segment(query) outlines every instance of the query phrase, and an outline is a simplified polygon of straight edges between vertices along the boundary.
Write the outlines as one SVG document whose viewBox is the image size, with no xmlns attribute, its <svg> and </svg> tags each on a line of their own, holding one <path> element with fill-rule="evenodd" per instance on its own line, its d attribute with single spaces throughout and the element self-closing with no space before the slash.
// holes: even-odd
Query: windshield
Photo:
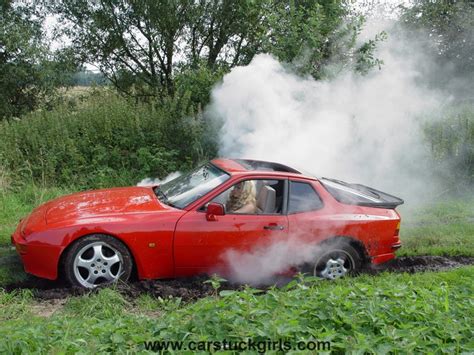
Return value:
<svg viewBox="0 0 474 355">
<path fill-rule="evenodd" d="M 181 209 L 192 203 L 229 179 L 229 175 L 212 164 L 208 163 L 189 173 L 182 175 L 175 179 L 155 188 L 155 192 L 160 200 L 165 203 L 174 207 Z"/>
</svg>

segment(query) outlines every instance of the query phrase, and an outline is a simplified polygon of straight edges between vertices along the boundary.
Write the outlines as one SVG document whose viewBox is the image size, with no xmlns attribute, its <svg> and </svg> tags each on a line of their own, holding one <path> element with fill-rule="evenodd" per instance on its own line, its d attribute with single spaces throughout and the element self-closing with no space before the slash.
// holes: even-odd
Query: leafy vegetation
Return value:
<svg viewBox="0 0 474 355">
<path fill-rule="evenodd" d="M 102 86 L 107 84 L 107 80 L 105 78 L 102 74 L 93 72 L 83 68 L 74 74 L 71 81 L 74 86 L 84 87 L 85 86 Z"/>
<path fill-rule="evenodd" d="M 447 1 L 445 0 L 416 0 L 413 7 L 405 8 L 402 14 L 401 21 L 412 30 L 423 31 L 435 40 L 431 41 L 424 41 L 423 44 L 431 47 L 431 52 L 440 64 L 447 66 L 452 67 L 451 71 L 448 70 L 449 74 L 457 76 L 472 73 L 474 69 L 474 58 L 472 54 L 474 50 L 474 6 L 472 1 L 466 0 Z"/>
<path fill-rule="evenodd" d="M 54 93 L 56 88 L 69 83 L 70 75 L 75 69 L 75 62 L 67 51 L 51 53 L 43 35 L 42 26 L 43 16 L 35 10 L 34 6 L 29 6 L 25 3 L 8 0 L 0 2 L 0 118 L 17 117 L 36 108 L 41 104 L 46 107 L 54 102 Z"/>
<path fill-rule="evenodd" d="M 359 16 L 349 16 L 349 9 L 344 0 L 330 1 L 287 1 L 273 0 L 235 1 L 143 1 L 139 2 L 110 0 L 102 1 L 92 8 L 86 0 L 72 2 L 64 1 L 53 2 L 48 11 L 60 17 L 62 33 L 73 39 L 74 52 L 79 53 L 85 61 L 97 63 L 101 71 L 120 92 L 145 100 L 161 98 L 175 94 L 176 84 L 176 75 L 205 68 L 213 73 L 249 63 L 256 54 L 264 52 L 273 54 L 282 61 L 290 63 L 303 74 L 310 74 L 317 78 L 321 77 L 326 63 L 335 58 L 344 65 L 350 65 L 352 58 L 372 54 L 374 48 L 368 46 L 365 51 L 357 51 L 356 38 L 361 28 L 362 20 Z M 362 61 L 369 66 L 370 61 Z"/>
<path fill-rule="evenodd" d="M 470 189 L 469 185 L 474 182 L 474 110 L 472 105 L 466 104 L 459 104 L 456 108 L 452 107 L 447 108 L 440 114 L 440 118 L 429 121 L 425 127 L 425 135 L 427 142 L 430 146 L 433 158 L 437 162 L 440 172 L 449 184 L 449 188 L 450 192 L 463 192 Z"/>
<path fill-rule="evenodd" d="M 150 176 L 162 177 L 170 172 L 188 168 L 212 153 L 207 151 L 202 144 L 203 120 L 192 115 L 193 109 L 186 97 L 174 100 L 170 99 L 160 106 L 136 105 L 112 93 L 105 91 L 93 91 L 87 100 L 74 107 L 63 105 L 50 112 L 35 112 L 19 122 L 5 122 L 0 125 L 0 164 L 6 171 L 4 179 L 9 181 L 14 187 L 30 181 L 45 185 L 75 186 L 85 188 L 127 184 L 135 184 L 143 178 Z"/>
<path fill-rule="evenodd" d="M 42 316 L 28 292 L 10 294 L 0 291 L 0 302 L 4 305 L 0 312 L 2 342 L 0 344 L 0 351 L 9 353 L 26 352 L 119 352 L 144 350 L 144 341 L 163 340 L 203 341 L 242 340 L 251 339 L 258 341 L 283 339 L 292 343 L 310 340 L 331 341 L 331 351 L 359 351 L 373 353 L 404 352 L 431 352 L 456 353 L 473 351 L 472 335 L 473 307 L 471 295 L 474 290 L 473 266 L 448 272 L 411 275 L 403 274 L 386 274 L 379 277 L 366 276 L 330 282 L 308 280 L 304 283 L 291 283 L 283 289 L 272 289 L 264 294 L 250 288 L 240 291 L 222 291 L 220 296 L 203 299 L 193 304 L 183 304 L 160 299 L 153 300 L 146 296 L 136 300 L 128 300 L 112 289 L 105 289 L 87 296 L 70 298 L 64 307 L 59 308 L 49 317 Z"/>
<path fill-rule="evenodd" d="M 370 68 L 382 65 L 382 61 L 375 56 L 376 44 L 387 36 L 383 32 L 361 44 L 358 36 L 365 20 L 344 1 L 279 1 L 275 0 L 196 2 L 186 0 L 158 2 L 154 1 L 136 2 L 108 0 L 89 8 L 87 1 L 58 1 L 43 7 L 15 6 L 8 0 L 2 7 L 5 15 L 2 19 L 5 30 L 1 34 L 0 71 L 4 71 L 0 96 L 0 117 L 7 117 L 38 109 L 34 112 L 0 124 L 0 184 L 2 188 L 34 183 L 43 186 L 71 186 L 87 188 L 132 184 L 146 176 L 162 177 L 171 171 L 186 169 L 216 154 L 216 125 L 206 120 L 202 110 L 210 100 L 211 89 L 232 66 L 247 64 L 259 52 L 271 53 L 297 73 L 320 79 L 344 69 L 367 74 Z M 435 163 L 440 166 L 440 175 L 448 169 L 451 175 L 443 177 L 448 187 L 454 181 L 467 187 L 473 182 L 474 152 L 473 118 L 474 112 L 468 99 L 462 109 L 447 109 L 437 120 L 431 119 L 425 130 L 426 144 L 430 146 Z M 402 22 L 440 37 L 445 61 L 469 51 L 471 24 L 462 13 L 472 11 L 472 6 L 466 3 L 420 1 L 403 11 Z M 84 62 L 92 61 L 100 67 L 102 78 L 107 77 L 116 90 L 109 88 L 94 89 L 74 96 L 71 91 L 55 90 L 56 96 L 42 88 L 53 88 L 64 84 L 78 57 Z M 70 36 L 73 49 L 67 47 L 54 55 L 46 50 L 47 41 L 41 29 L 46 14 L 56 14 L 62 19 L 60 34 Z M 463 29 L 453 32 L 450 22 Z M 84 80 L 85 71 L 72 80 Z M 457 46 L 445 39 L 455 36 Z M 29 82 L 38 76 L 48 81 Z M 126 100 L 120 93 L 135 97 Z"/>
</svg>

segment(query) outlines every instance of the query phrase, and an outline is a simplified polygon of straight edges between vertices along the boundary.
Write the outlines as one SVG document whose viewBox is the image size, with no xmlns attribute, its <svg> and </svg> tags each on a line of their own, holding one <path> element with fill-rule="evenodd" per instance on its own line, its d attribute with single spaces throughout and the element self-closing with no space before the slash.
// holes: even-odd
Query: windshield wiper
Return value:
<svg viewBox="0 0 474 355">
<path fill-rule="evenodd" d="M 172 207 L 177 208 L 176 205 L 171 202 L 170 202 L 165 193 L 161 190 L 159 186 L 158 186 L 154 188 L 154 190 L 155 194 L 160 201 Z"/>
</svg>

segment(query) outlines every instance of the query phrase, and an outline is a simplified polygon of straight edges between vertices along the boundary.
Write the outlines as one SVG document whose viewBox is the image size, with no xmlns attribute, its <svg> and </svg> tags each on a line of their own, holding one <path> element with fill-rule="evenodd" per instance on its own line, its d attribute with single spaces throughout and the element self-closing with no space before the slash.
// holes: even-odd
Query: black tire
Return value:
<svg viewBox="0 0 474 355">
<path fill-rule="evenodd" d="M 349 275 L 353 275 L 360 271 L 363 265 L 363 258 L 357 250 L 349 244 L 349 242 L 343 239 L 335 239 L 321 243 L 321 250 L 316 255 L 313 262 L 305 265 L 302 269 L 303 272 L 313 276 L 319 277 L 331 280 Z"/>
<path fill-rule="evenodd" d="M 122 242 L 111 236 L 99 234 L 94 234 L 80 239 L 74 242 L 65 255 L 63 266 L 66 281 L 73 286 L 85 288 L 94 288 L 100 285 L 121 281 L 127 281 L 131 276 L 133 265 L 133 261 L 130 253 L 128 249 Z"/>
</svg>

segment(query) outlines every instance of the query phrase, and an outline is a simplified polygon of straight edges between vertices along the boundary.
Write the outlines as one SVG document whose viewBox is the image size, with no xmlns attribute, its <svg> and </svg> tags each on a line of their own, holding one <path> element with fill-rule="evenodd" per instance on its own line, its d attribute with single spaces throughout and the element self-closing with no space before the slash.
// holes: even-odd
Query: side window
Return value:
<svg viewBox="0 0 474 355">
<path fill-rule="evenodd" d="M 289 200 L 288 213 L 293 213 L 309 211 L 317 210 L 323 207 L 323 203 L 319 196 L 311 185 L 307 183 L 300 182 L 290 181 L 290 193 Z"/>
<path fill-rule="evenodd" d="M 222 193 L 211 201 L 223 204 L 225 205 L 227 214 L 282 214 L 284 190 L 284 180 L 273 180 L 255 179 L 253 180 L 245 180 L 237 183 Z"/>
</svg>

